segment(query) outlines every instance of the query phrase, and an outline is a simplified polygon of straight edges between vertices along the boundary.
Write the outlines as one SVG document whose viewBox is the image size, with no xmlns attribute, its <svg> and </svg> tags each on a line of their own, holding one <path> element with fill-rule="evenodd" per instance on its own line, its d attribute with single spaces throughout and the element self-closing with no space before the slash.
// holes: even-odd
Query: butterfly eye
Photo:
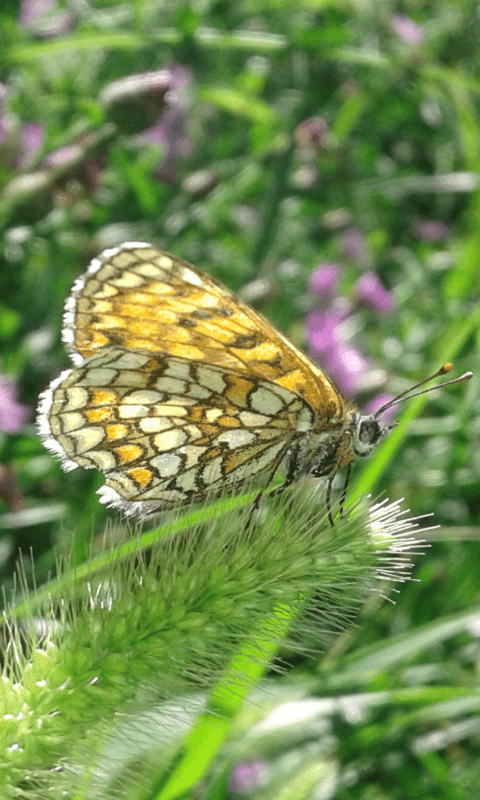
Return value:
<svg viewBox="0 0 480 800">
<path fill-rule="evenodd" d="M 374 416 L 366 416 L 360 418 L 356 428 L 354 446 L 354 452 L 358 455 L 363 457 L 369 455 L 373 447 L 382 436 L 385 430 Z"/>
<path fill-rule="evenodd" d="M 358 438 L 360 442 L 367 444 L 374 444 L 380 436 L 381 432 L 379 421 L 373 418 L 365 418 L 359 423 L 358 434 Z"/>
</svg>

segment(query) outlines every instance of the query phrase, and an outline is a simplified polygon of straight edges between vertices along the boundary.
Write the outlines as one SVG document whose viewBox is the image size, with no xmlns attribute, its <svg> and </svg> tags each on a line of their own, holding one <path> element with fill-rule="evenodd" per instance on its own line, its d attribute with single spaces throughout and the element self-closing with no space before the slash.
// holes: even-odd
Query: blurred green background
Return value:
<svg viewBox="0 0 480 800">
<path fill-rule="evenodd" d="M 19 550 L 30 555 L 38 583 L 46 579 L 56 552 L 67 551 L 74 536 L 80 560 L 83 542 L 102 530 L 109 512 L 99 505 L 95 494 L 102 476 L 80 469 L 66 475 L 36 437 L 34 423 L 37 395 L 70 362 L 60 342 L 62 307 L 74 279 L 100 250 L 127 240 L 150 241 L 194 264 L 240 293 L 335 377 L 344 393 L 365 408 L 379 395 L 393 395 L 451 359 L 457 374 L 470 369 L 476 374 L 470 383 L 433 393 L 391 458 L 381 458 L 373 493 L 404 500 L 414 514 L 431 513 L 442 528 L 430 534 L 431 546 L 393 605 L 375 599 L 361 611 L 359 622 L 326 658 L 326 665 L 343 658 L 345 669 L 371 647 L 377 655 L 374 667 L 331 686 L 333 692 L 389 690 L 389 701 L 360 715 L 332 714 L 330 735 L 337 768 L 329 790 L 319 777 L 305 797 L 366 798 L 478 798 L 480 789 L 480 719 L 477 714 L 480 613 L 476 617 L 480 579 L 479 513 L 480 509 L 480 403 L 478 367 L 480 247 L 480 14 L 476 2 L 342 2 L 325 0 L 212 2 L 76 0 L 4 1 L 0 8 L 0 227 L 0 573 L 8 596 Z M 301 734 L 232 778 L 223 796 L 283 796 L 268 788 L 281 759 L 286 784 L 308 760 L 315 737 Z M 396 704 L 394 690 L 412 688 L 411 706 Z M 387 646 L 394 635 L 401 644 L 393 657 Z M 353 482 L 371 465 L 355 465 Z"/>
</svg>

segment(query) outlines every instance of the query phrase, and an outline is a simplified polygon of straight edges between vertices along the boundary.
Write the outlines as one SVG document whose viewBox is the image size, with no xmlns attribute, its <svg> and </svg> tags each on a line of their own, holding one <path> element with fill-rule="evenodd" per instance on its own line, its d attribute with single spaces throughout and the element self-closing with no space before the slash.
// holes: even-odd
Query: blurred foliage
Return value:
<svg viewBox="0 0 480 800">
<path fill-rule="evenodd" d="M 32 410 L 28 421 L 16 432 L 0 431 L 0 563 L 7 595 L 18 551 L 31 554 L 37 581 L 42 582 L 54 566 L 54 553 L 74 549 L 80 564 L 93 531 L 102 531 L 107 514 L 94 495 L 102 477 L 80 469 L 66 475 L 38 441 L 33 423 L 37 395 L 69 363 L 60 341 L 62 306 L 74 279 L 101 249 L 128 240 L 150 241 L 190 261 L 237 291 L 262 286 L 254 303 L 272 322 L 302 346 L 305 314 L 318 301 L 307 289 L 309 275 L 321 261 L 338 263 L 342 271 L 341 295 L 350 296 L 361 273 L 374 269 L 397 302 L 395 311 L 385 316 L 356 307 L 347 334 L 368 360 L 369 369 L 356 398 L 360 405 L 384 388 L 394 394 L 451 358 L 457 374 L 469 368 L 478 373 L 480 212 L 480 17 L 474 0 L 399 3 L 268 0 L 181 2 L 89 0 L 45 3 L 45 15 L 35 14 L 33 0 L 0 6 L 0 227 L 0 370 L 19 384 L 19 402 Z M 373 600 L 362 612 L 359 629 L 349 630 L 318 667 L 332 676 L 348 672 L 345 682 L 308 682 L 310 694 L 386 692 L 381 704 L 350 716 L 338 707 L 330 720 L 328 760 L 319 744 L 326 731 L 262 749 L 269 779 L 245 781 L 244 793 L 219 779 L 211 797 L 267 796 L 263 780 L 272 781 L 270 796 L 357 798 L 476 798 L 480 787 L 478 705 L 448 706 L 451 689 L 478 691 L 479 623 L 474 614 L 480 586 L 478 523 L 480 507 L 480 398 L 477 373 L 469 384 L 432 394 L 420 417 L 411 421 L 391 456 L 382 460 L 374 491 L 403 498 L 416 514 L 433 512 L 442 529 L 415 572 L 419 582 L 406 586 L 394 606 Z M 418 626 L 428 634 L 440 620 L 469 615 L 469 623 L 424 646 L 408 648 Z M 321 795 L 307 768 L 310 757 L 323 765 L 336 764 Z M 162 70 L 153 88 L 140 80 L 112 92 L 112 82 Z M 379 655 L 371 671 L 346 670 L 369 649 Z M 404 644 L 395 663 L 382 662 L 393 635 Z M 295 665 L 289 680 L 298 683 L 315 665 Z M 305 124 L 321 118 L 326 133 L 317 139 Z M 352 229 L 362 246 L 347 246 Z M 278 763 L 284 789 L 273 783 Z M 373 468 L 356 464 L 354 477 Z"/>
</svg>

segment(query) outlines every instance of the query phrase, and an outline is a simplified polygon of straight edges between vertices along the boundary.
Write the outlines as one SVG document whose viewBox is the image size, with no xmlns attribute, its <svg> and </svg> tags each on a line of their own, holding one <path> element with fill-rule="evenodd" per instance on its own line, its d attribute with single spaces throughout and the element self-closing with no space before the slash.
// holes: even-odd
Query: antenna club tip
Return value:
<svg viewBox="0 0 480 800">
<path fill-rule="evenodd" d="M 461 380 L 465 381 L 469 381 L 473 376 L 473 372 L 469 371 L 465 373 L 461 376 Z"/>
<path fill-rule="evenodd" d="M 439 371 L 439 374 L 446 374 L 452 371 L 453 367 L 453 363 L 448 362 L 443 365 Z"/>
</svg>

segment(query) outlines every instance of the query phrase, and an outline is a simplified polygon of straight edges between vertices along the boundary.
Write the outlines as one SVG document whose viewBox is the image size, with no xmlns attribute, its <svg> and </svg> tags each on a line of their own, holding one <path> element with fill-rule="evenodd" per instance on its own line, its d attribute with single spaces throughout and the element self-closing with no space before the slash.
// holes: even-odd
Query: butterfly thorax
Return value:
<svg viewBox="0 0 480 800">
<path fill-rule="evenodd" d="M 286 462 L 286 473 L 289 480 L 294 480 L 303 475 L 318 477 L 332 476 L 336 471 L 353 460 L 355 456 L 364 457 L 369 455 L 379 440 L 385 435 L 389 428 L 382 425 L 374 415 L 361 414 L 353 404 L 345 404 L 340 414 L 329 417 L 323 413 L 317 415 L 312 429 L 295 443 L 288 452 Z"/>
</svg>

